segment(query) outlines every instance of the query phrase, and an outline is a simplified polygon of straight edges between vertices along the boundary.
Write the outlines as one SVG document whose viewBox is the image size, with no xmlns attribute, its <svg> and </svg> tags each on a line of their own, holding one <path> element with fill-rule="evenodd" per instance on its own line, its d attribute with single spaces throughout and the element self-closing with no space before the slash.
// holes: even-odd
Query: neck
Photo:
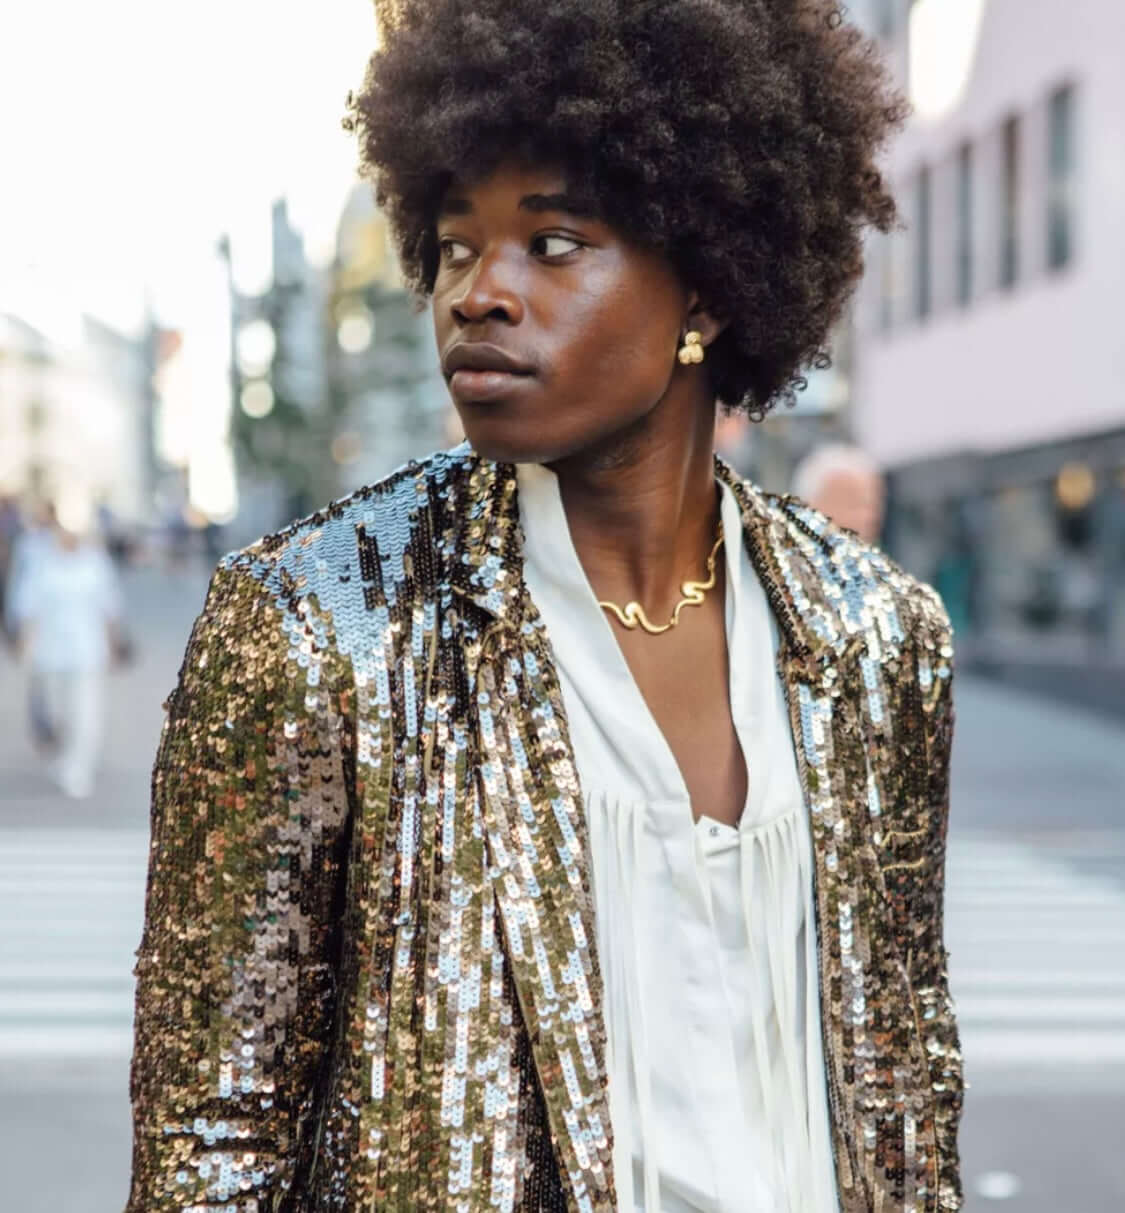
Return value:
<svg viewBox="0 0 1125 1213">
<path fill-rule="evenodd" d="M 663 402 L 634 427 L 598 447 L 553 463 L 572 539 L 585 572 L 598 597 L 620 602 L 636 599 L 650 609 L 662 609 L 678 602 L 682 581 L 705 577 L 705 560 L 715 542 L 719 518 L 719 498 L 715 484 L 713 456 L 714 406 L 710 401 Z"/>
</svg>

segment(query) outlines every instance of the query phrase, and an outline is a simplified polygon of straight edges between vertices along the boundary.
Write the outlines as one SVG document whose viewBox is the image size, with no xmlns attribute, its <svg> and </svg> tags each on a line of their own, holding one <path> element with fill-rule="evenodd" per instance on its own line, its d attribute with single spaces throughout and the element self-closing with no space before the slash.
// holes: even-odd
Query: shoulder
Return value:
<svg viewBox="0 0 1125 1213">
<path fill-rule="evenodd" d="M 929 585 L 905 571 L 881 549 L 836 524 L 803 501 L 793 496 L 760 493 L 760 501 L 771 520 L 770 533 L 780 552 L 786 555 L 811 609 L 824 621 L 823 626 L 839 649 L 863 638 L 869 656 L 896 657 L 904 647 L 930 649 L 951 655 L 951 623 L 938 593 Z"/>
<path fill-rule="evenodd" d="M 394 580 L 402 577 L 412 555 L 427 541 L 433 555 L 440 555 L 437 537 L 461 512 L 472 491 L 473 474 L 481 462 L 466 444 L 407 463 L 380 481 L 362 487 L 222 558 L 215 576 L 252 582 L 280 606 L 291 605 L 314 592 L 325 606 L 348 597 L 363 583 L 381 582 L 387 572 Z"/>
<path fill-rule="evenodd" d="M 424 554 L 434 550 L 434 513 L 441 511 L 457 518 L 476 457 L 463 448 L 406 465 L 381 481 L 359 489 L 313 513 L 222 557 L 212 574 L 202 610 L 196 618 L 181 674 L 181 691 L 219 679 L 228 684 L 301 686 L 318 682 L 324 661 L 330 671 L 340 656 L 348 654 L 359 663 L 375 661 L 376 637 L 386 634 L 386 606 L 416 600 L 419 571 L 435 582 L 438 576 Z"/>
</svg>

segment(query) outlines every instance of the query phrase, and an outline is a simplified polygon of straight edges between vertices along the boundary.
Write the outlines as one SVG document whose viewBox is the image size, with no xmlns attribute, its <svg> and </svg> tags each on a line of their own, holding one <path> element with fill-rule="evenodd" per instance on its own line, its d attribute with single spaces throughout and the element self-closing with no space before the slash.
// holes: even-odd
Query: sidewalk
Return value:
<svg viewBox="0 0 1125 1213">
<path fill-rule="evenodd" d="M 1125 721 L 1000 683 L 959 675 L 954 676 L 956 690 L 951 823 L 953 829 L 995 829 L 1027 835 L 1054 835 L 1093 828 L 1125 829 Z"/>
<path fill-rule="evenodd" d="M 29 744 L 24 708 L 25 677 L 6 652 L 0 656 L 0 854 L 17 866 L 5 873 L 8 897 L 35 896 L 52 911 L 7 937 L 0 954 L 0 1111 L 9 1163 L 4 1208 L 55 1213 L 112 1213 L 125 1205 L 131 1141 L 128 1077 L 133 951 L 140 940 L 148 826 L 150 772 L 162 721 L 161 703 L 173 687 L 193 619 L 202 605 L 210 569 L 200 567 L 172 573 L 150 568 L 127 571 L 123 578 L 129 625 L 136 640 L 137 664 L 111 676 L 103 764 L 92 798 L 76 802 L 62 798 L 44 776 Z"/>
</svg>

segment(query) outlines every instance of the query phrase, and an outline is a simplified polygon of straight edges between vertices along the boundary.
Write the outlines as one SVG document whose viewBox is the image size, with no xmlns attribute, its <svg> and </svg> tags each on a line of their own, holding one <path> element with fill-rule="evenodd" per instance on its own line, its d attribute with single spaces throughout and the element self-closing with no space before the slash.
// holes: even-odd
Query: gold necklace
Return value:
<svg viewBox="0 0 1125 1213">
<path fill-rule="evenodd" d="M 716 556 L 724 538 L 722 524 L 720 523 L 717 538 L 706 561 L 709 576 L 706 581 L 684 581 L 681 586 L 683 597 L 677 604 L 668 623 L 661 626 L 654 625 L 649 621 L 641 604 L 635 600 L 627 603 L 623 609 L 615 603 L 608 601 L 599 601 L 599 606 L 613 613 L 625 629 L 634 630 L 639 626 L 652 635 L 661 634 L 675 627 L 679 621 L 680 613 L 685 606 L 697 606 L 703 603 L 706 592 L 713 588 L 716 583 Z"/>
</svg>

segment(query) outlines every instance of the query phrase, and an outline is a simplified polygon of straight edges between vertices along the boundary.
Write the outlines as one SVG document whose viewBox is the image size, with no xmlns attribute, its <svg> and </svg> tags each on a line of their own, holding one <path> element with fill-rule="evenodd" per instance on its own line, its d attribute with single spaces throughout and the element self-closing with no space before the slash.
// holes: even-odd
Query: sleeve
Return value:
<svg viewBox="0 0 1125 1213">
<path fill-rule="evenodd" d="M 345 874 L 349 816 L 340 705 L 322 683 L 324 654 L 298 608 L 279 607 L 252 572 L 223 564 L 215 573 L 172 694 L 153 772 L 150 860 L 142 941 L 137 954 L 135 1036 L 130 1085 L 134 1124 L 133 1169 L 126 1213 L 198 1212 L 278 1213 L 296 1206 L 312 1159 L 335 1004 L 341 888 Z"/>
<path fill-rule="evenodd" d="M 931 862 L 925 866 L 931 878 L 917 890 L 915 902 L 915 928 L 910 967 L 912 985 L 937 1108 L 935 1128 L 938 1154 L 938 1211 L 945 1213 L 962 1208 L 962 1196 L 957 1138 L 964 1090 L 961 1047 L 948 980 L 948 954 L 944 945 L 944 875 L 950 799 L 950 763 L 954 713 L 952 693 L 952 631 L 946 614 L 936 594 L 928 590 L 927 615 L 916 670 L 925 735 L 926 783 L 930 811 L 927 840 Z"/>
</svg>

